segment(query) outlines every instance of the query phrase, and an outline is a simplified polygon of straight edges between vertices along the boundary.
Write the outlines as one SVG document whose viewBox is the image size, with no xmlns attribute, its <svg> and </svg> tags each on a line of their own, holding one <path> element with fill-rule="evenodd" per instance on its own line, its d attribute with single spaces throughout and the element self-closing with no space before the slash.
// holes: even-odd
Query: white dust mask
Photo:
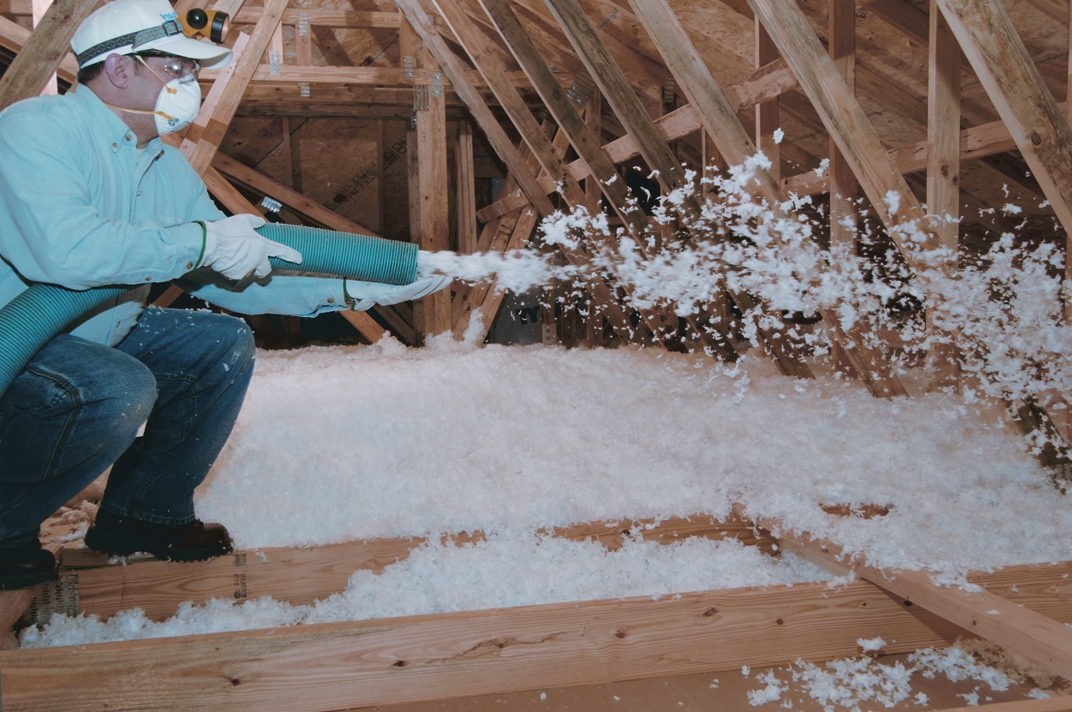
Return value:
<svg viewBox="0 0 1072 712">
<path fill-rule="evenodd" d="M 167 82 L 139 55 L 135 55 L 139 61 L 164 84 L 159 94 L 153 111 L 149 111 L 106 105 L 112 108 L 123 112 L 154 115 L 156 129 L 159 135 L 163 135 L 180 131 L 193 122 L 199 114 L 201 103 L 201 91 L 194 74 L 188 74 L 180 78 L 175 78 Z"/>
<path fill-rule="evenodd" d="M 179 79 L 173 79 L 165 84 L 158 97 L 154 111 L 155 124 L 158 132 L 161 135 L 177 132 L 194 122 L 199 113 L 201 105 L 201 90 L 195 78 L 192 74 Z"/>
</svg>

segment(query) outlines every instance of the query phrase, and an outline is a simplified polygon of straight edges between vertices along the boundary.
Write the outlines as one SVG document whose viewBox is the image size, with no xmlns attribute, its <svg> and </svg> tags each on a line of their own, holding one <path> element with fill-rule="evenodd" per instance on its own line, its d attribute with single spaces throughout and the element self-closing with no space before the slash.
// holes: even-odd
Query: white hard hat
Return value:
<svg viewBox="0 0 1072 712">
<path fill-rule="evenodd" d="M 166 0 L 114 0 L 93 12 L 80 26 L 70 41 L 80 69 L 104 60 L 110 54 L 127 54 L 147 50 L 156 50 L 176 56 L 199 60 L 207 68 L 219 68 L 229 63 L 232 54 L 230 50 L 210 42 L 191 39 L 183 34 L 183 27 L 170 3 Z"/>
</svg>

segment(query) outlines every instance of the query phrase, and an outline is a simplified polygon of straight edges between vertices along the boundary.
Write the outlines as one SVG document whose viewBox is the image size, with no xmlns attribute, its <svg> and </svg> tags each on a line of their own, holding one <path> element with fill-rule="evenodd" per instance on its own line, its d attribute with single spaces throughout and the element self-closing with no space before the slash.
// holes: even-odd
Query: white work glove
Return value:
<svg viewBox="0 0 1072 712">
<path fill-rule="evenodd" d="M 376 304 L 389 305 L 424 297 L 451 285 L 451 277 L 438 276 L 434 277 L 420 278 L 408 285 L 393 285 L 344 279 L 344 292 L 352 310 L 367 310 Z"/>
<path fill-rule="evenodd" d="M 268 257 L 276 257 L 299 265 L 302 260 L 300 252 L 262 236 L 254 230 L 266 224 L 263 218 L 248 214 L 240 214 L 213 222 L 205 222 L 205 248 L 201 266 L 207 266 L 233 280 L 240 280 L 252 273 L 257 278 L 266 277 L 272 270 Z"/>
</svg>

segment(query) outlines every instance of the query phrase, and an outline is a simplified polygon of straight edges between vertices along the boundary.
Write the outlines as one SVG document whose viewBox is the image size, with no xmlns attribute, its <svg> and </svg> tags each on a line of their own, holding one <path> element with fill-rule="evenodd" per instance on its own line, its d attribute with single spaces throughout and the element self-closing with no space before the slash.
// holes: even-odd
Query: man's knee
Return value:
<svg viewBox="0 0 1072 712">
<path fill-rule="evenodd" d="M 85 461 L 98 458 L 107 459 L 125 449 L 149 414 L 157 397 L 156 381 L 151 372 L 135 360 L 109 349 L 72 338 L 57 344 L 49 344 L 14 381 L 0 404 L 0 456 L 13 466 L 2 468 L 4 480 L 46 481 Z"/>
<path fill-rule="evenodd" d="M 218 346 L 215 355 L 216 361 L 230 379 L 235 378 L 241 373 L 252 368 L 256 350 L 253 334 L 246 322 L 238 318 L 226 315 L 211 314 L 212 318 L 206 326 L 206 330 Z"/>
</svg>

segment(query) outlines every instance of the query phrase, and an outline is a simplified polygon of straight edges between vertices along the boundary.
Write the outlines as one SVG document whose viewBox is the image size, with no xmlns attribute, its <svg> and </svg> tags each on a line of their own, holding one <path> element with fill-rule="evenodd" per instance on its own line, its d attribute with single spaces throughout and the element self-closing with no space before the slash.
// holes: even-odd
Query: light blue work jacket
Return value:
<svg viewBox="0 0 1072 712">
<path fill-rule="evenodd" d="M 117 345 L 135 325 L 151 283 L 168 281 L 184 275 L 197 265 L 203 246 L 202 229 L 193 220 L 213 221 L 224 217 L 209 197 L 204 184 L 180 152 L 155 138 L 139 153 L 135 134 L 85 86 L 65 95 L 40 97 L 17 103 L 0 113 L 0 308 L 36 281 L 79 290 L 106 285 L 145 285 L 80 320 L 71 333 L 101 344 Z M 275 275 L 263 282 L 232 283 L 207 270 L 197 270 L 182 284 L 197 296 L 232 311 L 251 314 L 274 313 L 309 316 L 346 307 L 341 279 Z"/>
</svg>

